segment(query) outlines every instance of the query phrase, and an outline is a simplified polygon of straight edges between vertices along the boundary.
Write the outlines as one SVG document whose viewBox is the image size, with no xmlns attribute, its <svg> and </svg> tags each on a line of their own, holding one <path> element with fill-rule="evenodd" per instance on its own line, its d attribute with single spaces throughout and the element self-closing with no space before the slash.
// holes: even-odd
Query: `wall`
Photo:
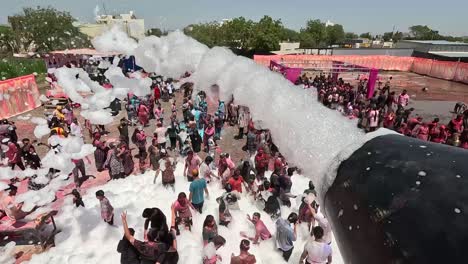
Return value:
<svg viewBox="0 0 468 264">
<path fill-rule="evenodd" d="M 274 55 L 268 56 L 254 55 L 254 60 L 258 63 L 269 67 L 271 60 L 279 61 L 283 60 L 283 63 L 290 67 L 307 68 L 313 67 L 322 68 L 331 67 L 333 61 L 339 61 L 366 67 L 383 70 L 413 72 L 420 74 L 442 79 L 461 82 L 468 84 L 468 63 L 460 62 L 456 62 L 440 61 L 422 58 L 406 57 L 380 56 L 331 56 L 309 55 Z"/>
<path fill-rule="evenodd" d="M 374 48 L 376 49 L 370 48 L 348 49 L 335 48 L 333 51 L 332 55 L 362 55 L 366 56 L 371 55 L 384 55 L 391 56 L 404 57 L 408 57 L 412 56 L 413 50 L 414 49 L 404 49 L 382 48 Z"/>
</svg>

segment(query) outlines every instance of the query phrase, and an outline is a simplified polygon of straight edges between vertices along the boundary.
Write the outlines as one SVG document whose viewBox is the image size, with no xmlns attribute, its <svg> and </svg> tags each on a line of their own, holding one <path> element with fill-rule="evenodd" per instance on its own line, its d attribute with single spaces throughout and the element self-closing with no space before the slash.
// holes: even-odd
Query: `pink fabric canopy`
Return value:
<svg viewBox="0 0 468 264">
<path fill-rule="evenodd" d="M 41 105 L 39 98 L 40 94 L 35 80 L 35 76 L 33 74 L 24 76 L 6 80 L 0 82 L 0 118 L 6 118 L 23 113 L 36 108 Z"/>
</svg>

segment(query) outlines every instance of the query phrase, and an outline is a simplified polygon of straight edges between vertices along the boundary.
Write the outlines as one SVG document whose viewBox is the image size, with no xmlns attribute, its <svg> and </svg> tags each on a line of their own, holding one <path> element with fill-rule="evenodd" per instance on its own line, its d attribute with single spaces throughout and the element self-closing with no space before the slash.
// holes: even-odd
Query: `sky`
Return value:
<svg viewBox="0 0 468 264">
<path fill-rule="evenodd" d="M 468 8 L 468 0 L 447 0 L 443 1 L 429 0 L 392 0 L 388 1 L 370 0 L 361 0 L 357 1 L 341 0 L 320 1 L 315 0 L 208 0 L 0 0 L 0 24 L 6 24 L 8 16 L 20 12 L 23 7 L 34 6 L 51 6 L 60 10 L 69 11 L 74 17 L 83 22 L 93 22 L 94 12 L 98 5 L 100 14 L 110 14 L 127 13 L 132 9 L 138 18 L 144 18 L 146 29 L 157 27 L 168 30 L 179 29 L 191 23 L 206 22 L 243 16 L 257 21 L 264 15 L 268 15 L 276 19 L 281 19 L 286 27 L 298 30 L 310 19 L 329 20 L 343 25 L 346 32 L 364 33 L 369 32 L 376 34 L 392 31 L 394 26 L 397 31 L 407 32 L 409 26 L 418 24 L 427 25 L 445 35 L 468 36 L 468 16 L 466 12 Z"/>
</svg>

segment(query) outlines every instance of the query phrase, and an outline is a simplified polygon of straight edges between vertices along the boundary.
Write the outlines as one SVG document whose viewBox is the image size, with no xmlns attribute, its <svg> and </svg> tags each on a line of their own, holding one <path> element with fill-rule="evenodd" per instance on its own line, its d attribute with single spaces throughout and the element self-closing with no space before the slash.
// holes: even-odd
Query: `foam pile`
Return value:
<svg viewBox="0 0 468 264">
<path fill-rule="evenodd" d="M 328 183 L 333 181 L 335 173 L 328 173 L 332 161 L 349 145 L 356 146 L 355 142 L 361 142 L 364 137 L 363 132 L 357 128 L 355 122 L 347 121 L 336 111 L 328 109 L 317 102 L 315 92 L 306 92 L 299 87 L 292 84 L 281 75 L 257 64 L 252 60 L 235 55 L 226 48 L 216 47 L 211 49 L 178 31 L 173 32 L 160 38 L 151 36 L 137 42 L 129 37 L 116 26 L 92 41 L 99 52 L 113 52 L 135 56 L 136 64 L 142 67 L 148 72 L 155 72 L 167 77 L 180 78 L 186 71 L 195 73 L 187 80 L 195 82 L 195 90 L 205 90 L 211 97 L 227 100 L 233 95 L 237 104 L 249 106 L 253 118 L 262 122 L 263 126 L 271 129 L 274 141 L 290 162 L 303 168 L 306 176 L 312 178 L 319 190 L 320 199 L 328 187 Z M 141 87 L 131 91 L 141 95 L 150 92 L 142 85 L 138 85 L 139 80 L 132 80 L 122 75 L 116 66 L 111 66 L 106 75 L 114 87 L 121 88 L 121 92 L 134 87 Z M 215 84 L 220 88 L 214 93 L 212 88 Z M 106 103 L 116 95 L 109 93 L 110 99 Z M 100 116 L 92 119 L 100 119 L 105 117 Z M 103 115 L 100 109 L 99 115 Z M 324 175 L 332 177 L 328 179 Z M 61 77 L 57 76 L 60 82 Z M 67 78 L 69 80 L 71 72 Z"/>
<path fill-rule="evenodd" d="M 187 192 L 189 184 L 183 176 L 184 165 L 181 161 L 177 166 L 175 172 L 176 177 L 175 192 L 162 186 L 160 178 L 153 185 L 154 171 L 149 171 L 144 174 L 129 177 L 125 179 L 111 181 L 105 185 L 88 190 L 83 198 L 86 208 L 77 208 L 72 204 L 71 197 L 66 199 L 60 214 L 56 219 L 57 225 L 63 230 L 55 238 L 56 246 L 41 254 L 33 256 L 30 264 L 42 263 L 55 264 L 67 263 L 71 264 L 94 263 L 119 263 L 120 257 L 116 250 L 118 242 L 123 236 L 120 214 L 125 210 L 128 214 L 128 220 L 129 226 L 135 229 L 137 239 L 143 240 L 143 227 L 144 221 L 141 215 L 144 208 L 159 207 L 166 215 L 169 220 L 170 205 L 177 199 L 178 192 Z M 218 182 L 213 182 L 209 186 L 210 197 L 206 200 L 203 214 L 193 213 L 193 227 L 192 231 L 181 230 L 181 235 L 177 237 L 179 257 L 179 263 L 201 263 L 203 251 L 202 228 L 206 215 L 210 214 L 217 218 L 218 212 L 218 204 L 215 199 L 223 193 Z M 218 226 L 219 234 L 226 238 L 227 242 L 218 252 L 222 257 L 222 263 L 229 263 L 232 252 L 239 255 L 240 232 L 244 231 L 253 237 L 254 232 L 253 225 L 246 220 L 246 215 L 255 212 L 260 212 L 252 198 L 244 194 L 239 201 L 240 208 L 238 212 L 233 211 L 233 221 L 229 227 Z M 284 263 L 281 256 L 277 251 L 274 239 L 262 242 L 258 245 L 252 245 L 250 252 L 256 255 L 257 263 Z M 115 209 L 114 223 L 117 227 L 110 226 L 101 220 L 99 203 L 94 194 L 98 189 L 102 189 Z M 297 263 L 306 240 L 309 236 L 306 225 L 301 225 L 298 229 L 298 238 L 295 244 L 295 249 L 291 258 L 291 263 Z M 306 177 L 299 175 L 294 175 L 292 189 L 293 194 L 301 194 L 308 181 Z M 261 212 L 262 218 L 271 233 L 275 234 L 275 224 L 268 215 Z M 299 205 L 297 200 L 292 200 L 292 209 L 282 208 L 282 215 L 290 214 L 290 210 L 297 211 Z M 334 263 L 343 263 L 339 254 L 334 253 Z M 337 244 L 333 241 L 333 249 L 338 253 Z"/>
</svg>

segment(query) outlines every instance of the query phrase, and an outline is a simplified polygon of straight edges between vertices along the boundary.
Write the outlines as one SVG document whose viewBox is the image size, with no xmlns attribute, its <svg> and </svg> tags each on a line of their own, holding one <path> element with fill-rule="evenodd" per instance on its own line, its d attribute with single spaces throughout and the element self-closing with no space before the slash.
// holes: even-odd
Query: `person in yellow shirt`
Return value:
<svg viewBox="0 0 468 264">
<path fill-rule="evenodd" d="M 63 121 L 65 117 L 63 113 L 62 112 L 62 106 L 57 106 L 53 113 L 53 115 L 57 117 L 58 119 L 62 121 L 62 119 Z"/>
</svg>

